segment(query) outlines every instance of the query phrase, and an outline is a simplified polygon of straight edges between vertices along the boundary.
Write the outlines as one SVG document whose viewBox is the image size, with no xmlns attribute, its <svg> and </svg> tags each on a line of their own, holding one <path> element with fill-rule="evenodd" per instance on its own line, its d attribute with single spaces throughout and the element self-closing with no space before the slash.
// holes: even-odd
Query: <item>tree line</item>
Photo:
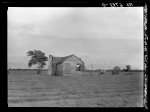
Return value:
<svg viewBox="0 0 150 112">
<path fill-rule="evenodd" d="M 44 62 L 48 61 L 48 57 L 45 56 L 45 53 L 39 50 L 32 50 L 34 51 L 29 51 L 27 52 L 27 56 L 30 56 L 31 58 L 28 63 L 28 65 L 29 69 L 23 69 L 19 68 L 15 69 L 9 68 L 8 71 L 9 74 L 9 71 L 13 70 L 22 71 L 37 71 L 37 74 L 39 74 L 43 71 L 47 70 L 49 69 L 44 69 L 44 66 L 47 64 Z M 139 69 L 133 70 L 132 70 L 130 65 L 126 65 L 126 68 L 122 69 L 121 70 L 119 66 L 115 66 L 112 70 L 104 70 L 100 69 L 96 70 L 86 70 L 84 71 L 89 71 L 89 72 L 91 71 L 102 72 L 103 75 L 105 71 L 111 71 L 113 76 L 115 74 L 120 74 L 118 73 L 122 71 L 125 72 L 139 72 L 144 70 L 137 70 Z M 36 69 L 31 69 L 29 68 L 33 66 L 34 64 L 36 67 Z"/>
</svg>

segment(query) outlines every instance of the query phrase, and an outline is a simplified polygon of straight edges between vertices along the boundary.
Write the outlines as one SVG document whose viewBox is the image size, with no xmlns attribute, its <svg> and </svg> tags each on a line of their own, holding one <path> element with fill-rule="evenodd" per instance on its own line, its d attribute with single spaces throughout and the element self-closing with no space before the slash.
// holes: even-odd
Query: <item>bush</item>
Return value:
<svg viewBox="0 0 150 112">
<path fill-rule="evenodd" d="M 130 65 L 126 65 L 126 69 L 127 73 L 129 71 L 131 71 L 131 66 Z"/>
<path fill-rule="evenodd" d="M 42 72 L 39 68 L 37 71 L 38 76 L 41 72 Z"/>
<path fill-rule="evenodd" d="M 105 71 L 103 70 L 99 70 L 99 75 L 104 75 L 105 73 Z"/>
<path fill-rule="evenodd" d="M 112 71 L 112 75 L 119 75 L 120 69 L 120 67 L 119 66 L 115 66 Z"/>
</svg>

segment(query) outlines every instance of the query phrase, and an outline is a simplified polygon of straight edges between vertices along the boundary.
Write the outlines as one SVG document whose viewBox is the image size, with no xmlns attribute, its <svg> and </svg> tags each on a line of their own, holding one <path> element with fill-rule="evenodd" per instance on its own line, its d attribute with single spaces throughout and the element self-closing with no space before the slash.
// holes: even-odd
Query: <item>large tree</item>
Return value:
<svg viewBox="0 0 150 112">
<path fill-rule="evenodd" d="M 35 50 L 33 51 L 29 51 L 27 52 L 27 56 L 31 56 L 31 58 L 28 63 L 28 66 L 31 67 L 33 65 L 37 65 L 38 70 L 37 68 L 37 74 L 40 74 L 42 69 L 42 67 L 43 69 L 46 64 L 45 61 L 48 61 L 48 58 L 44 55 L 46 54 L 39 50 Z"/>
</svg>

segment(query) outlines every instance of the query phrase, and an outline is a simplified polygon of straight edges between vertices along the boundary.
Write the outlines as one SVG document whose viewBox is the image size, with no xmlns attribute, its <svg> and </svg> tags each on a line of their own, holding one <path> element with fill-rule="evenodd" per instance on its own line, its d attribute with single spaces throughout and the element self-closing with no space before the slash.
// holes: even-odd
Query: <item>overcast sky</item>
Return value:
<svg viewBox="0 0 150 112">
<path fill-rule="evenodd" d="M 91 68 L 92 63 L 94 68 L 95 69 L 99 68 L 106 69 L 110 69 L 117 65 L 124 69 L 127 64 L 132 65 L 132 68 L 143 69 L 143 7 L 111 7 L 103 8 L 99 7 L 87 8 L 67 8 L 63 7 L 59 8 L 21 8 L 9 7 L 8 10 L 8 66 L 12 68 L 28 68 L 28 61 L 30 58 L 26 56 L 27 51 L 36 49 L 45 52 L 46 56 L 51 55 L 58 56 L 65 56 L 73 54 L 80 58 L 84 61 L 87 68 Z"/>
</svg>

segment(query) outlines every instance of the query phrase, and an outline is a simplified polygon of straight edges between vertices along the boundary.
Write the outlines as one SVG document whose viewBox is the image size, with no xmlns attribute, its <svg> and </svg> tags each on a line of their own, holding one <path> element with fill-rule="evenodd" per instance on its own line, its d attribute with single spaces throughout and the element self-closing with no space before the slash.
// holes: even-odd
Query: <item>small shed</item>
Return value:
<svg viewBox="0 0 150 112">
<path fill-rule="evenodd" d="M 81 73 L 84 69 L 84 62 L 80 59 L 82 58 L 79 58 L 73 54 L 68 56 L 62 57 L 57 57 L 50 55 L 49 54 L 49 59 L 48 63 L 49 61 L 48 65 L 49 63 L 48 68 L 48 75 L 57 76 L 68 75 L 72 75 L 70 74 L 74 75 L 81 74 Z"/>
</svg>

